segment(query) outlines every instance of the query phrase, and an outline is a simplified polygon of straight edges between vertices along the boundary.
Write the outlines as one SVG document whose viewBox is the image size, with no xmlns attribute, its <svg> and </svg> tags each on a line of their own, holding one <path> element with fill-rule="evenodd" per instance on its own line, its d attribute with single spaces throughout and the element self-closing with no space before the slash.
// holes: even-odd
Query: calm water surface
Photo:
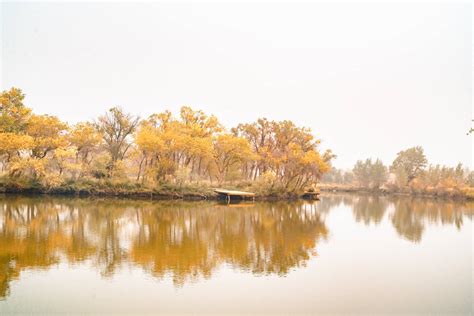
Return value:
<svg viewBox="0 0 474 316">
<path fill-rule="evenodd" d="M 371 314 L 471 314 L 473 305 L 472 276 L 473 204 L 422 199 L 347 195 L 326 195 L 318 202 L 289 202 L 224 205 L 213 202 L 160 202 L 100 199 L 0 196 L 0 314 L 62 312 L 72 314 L 137 313 L 170 314 L 341 314 L 348 313 Z"/>
</svg>

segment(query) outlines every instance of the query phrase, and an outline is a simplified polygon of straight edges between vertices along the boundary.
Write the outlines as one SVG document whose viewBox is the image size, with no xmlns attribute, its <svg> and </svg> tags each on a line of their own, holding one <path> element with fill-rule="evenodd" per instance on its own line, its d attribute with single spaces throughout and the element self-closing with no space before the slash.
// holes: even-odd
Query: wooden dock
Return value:
<svg viewBox="0 0 474 316">
<path fill-rule="evenodd" d="M 309 200 L 318 200 L 320 192 L 307 191 L 306 193 L 305 191 L 301 197 L 301 198 Z"/>
<path fill-rule="evenodd" d="M 255 200 L 255 193 L 242 191 L 238 191 L 221 189 L 215 189 L 214 192 L 218 194 L 220 198 L 225 198 L 229 203 L 231 199 L 238 199 L 242 200 L 249 199 Z"/>
</svg>

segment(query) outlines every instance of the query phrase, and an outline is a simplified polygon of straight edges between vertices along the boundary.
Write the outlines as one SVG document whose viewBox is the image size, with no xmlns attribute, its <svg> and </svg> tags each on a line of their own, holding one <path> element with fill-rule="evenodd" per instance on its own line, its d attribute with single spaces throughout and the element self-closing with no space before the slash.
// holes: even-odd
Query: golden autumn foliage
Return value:
<svg viewBox="0 0 474 316">
<path fill-rule="evenodd" d="M 67 145 L 65 134 L 68 128 L 67 124 L 60 121 L 57 117 L 46 115 L 32 115 L 27 124 L 26 133 L 33 138 L 32 156 L 39 158 L 45 158 L 48 153 L 59 147 L 63 147 Z"/>
<path fill-rule="evenodd" d="M 178 187 L 195 185 L 205 187 L 217 185 L 237 186 L 265 195 L 295 195 L 315 186 L 325 176 L 325 182 L 374 190 L 387 190 L 455 196 L 473 196 L 474 173 L 459 165 L 454 168 L 428 165 L 421 146 L 399 152 L 389 169 L 379 160 L 358 161 L 353 170 L 345 172 L 332 168 L 331 163 L 335 156 L 330 150 L 323 152 L 319 150 L 320 142 L 308 128 L 296 126 L 291 120 L 275 121 L 262 118 L 227 129 L 213 116 L 187 106 L 182 107 L 176 117 L 169 111 L 158 112 L 145 119 L 140 119 L 118 107 L 111 108 L 92 122 L 80 122 L 70 127 L 55 116 L 34 114 L 23 102 L 25 97 L 20 89 L 13 88 L 0 94 L 0 171 L 6 181 L 33 180 L 37 184 L 52 188 L 80 181 L 91 183 L 97 182 L 112 183 L 128 187 L 139 185 L 151 190 L 166 185 L 173 185 Z"/>
<path fill-rule="evenodd" d="M 252 161 L 254 156 L 247 140 L 241 137 L 237 137 L 232 135 L 224 134 L 216 137 L 214 141 L 213 152 L 214 164 L 216 169 L 217 177 L 220 184 L 224 181 L 229 169 L 237 165 Z"/>
<path fill-rule="evenodd" d="M 8 91 L 3 91 L 0 96 L 0 132 L 5 132 L 20 133 L 24 131 L 26 125 L 28 120 L 31 113 L 31 109 L 25 107 L 23 103 L 24 95 L 20 89 L 12 88 Z"/>
<path fill-rule="evenodd" d="M 33 179 L 37 179 L 46 176 L 46 161 L 35 157 L 29 157 L 25 158 L 17 158 L 11 162 L 9 169 L 9 176 L 29 176 L 33 178 Z"/>
<path fill-rule="evenodd" d="M 67 136 L 68 141 L 71 145 L 76 147 L 77 151 L 77 158 L 86 163 L 89 162 L 89 156 L 96 148 L 101 142 L 101 134 L 97 130 L 91 123 L 86 122 L 76 124 L 69 132 Z"/>
<path fill-rule="evenodd" d="M 146 119 L 141 120 L 117 107 L 112 108 L 92 122 L 81 122 L 70 127 L 55 116 L 35 114 L 23 104 L 24 96 L 21 90 L 14 88 L 1 94 L 0 147 L 0 160 L 3 171 L 11 177 L 31 177 L 49 188 L 80 179 L 110 179 L 114 181 L 136 182 L 151 187 L 164 183 L 173 183 L 181 185 L 188 183 L 218 183 L 253 182 L 266 173 L 272 174 L 268 179 L 273 179 L 271 186 L 281 188 L 283 193 L 295 193 L 315 184 L 329 168 L 333 155 L 329 152 L 321 154 L 318 149 L 319 142 L 307 128 L 300 128 L 290 121 L 276 122 L 261 118 L 254 123 L 240 125 L 230 131 L 225 129 L 215 116 L 183 106 L 177 117 L 166 111 L 152 115 Z"/>
<path fill-rule="evenodd" d="M 276 180 L 275 184 L 281 186 L 282 191 L 287 192 L 296 192 L 301 191 L 304 187 L 311 186 L 318 182 L 322 175 L 330 169 L 330 162 L 335 157 L 330 150 L 322 154 L 318 150 L 320 141 L 314 138 L 309 129 L 297 127 L 292 121 L 284 121 L 278 122 L 265 119 L 260 119 L 256 122 L 251 124 L 241 124 L 232 130 L 235 135 L 240 135 L 248 140 L 252 147 L 258 158 L 246 167 L 247 177 L 250 179 L 254 179 L 266 173 L 270 173 L 274 175 Z"/>
<path fill-rule="evenodd" d="M 6 132 L 2 132 L 0 135 L 0 155 L 6 155 L 8 162 L 12 156 L 26 150 L 33 148 L 34 141 L 32 137 L 28 135 L 23 135 L 14 133 Z"/>
</svg>

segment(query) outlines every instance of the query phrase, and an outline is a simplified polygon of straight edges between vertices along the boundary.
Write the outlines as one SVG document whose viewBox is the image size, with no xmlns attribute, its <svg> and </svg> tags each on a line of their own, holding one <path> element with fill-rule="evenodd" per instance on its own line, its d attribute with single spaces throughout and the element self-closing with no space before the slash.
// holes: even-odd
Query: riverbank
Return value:
<svg viewBox="0 0 474 316">
<path fill-rule="evenodd" d="M 191 200 L 198 200 L 217 199 L 217 194 L 214 193 L 211 188 L 204 187 L 184 186 L 161 186 L 152 188 L 138 184 L 126 183 L 112 183 L 107 181 L 99 182 L 84 182 L 68 183 L 53 187 L 45 187 L 38 183 L 25 183 L 18 182 L 6 182 L 0 183 L 0 193 L 9 194 L 34 194 L 57 195 L 82 196 L 92 196 L 132 198 L 139 199 L 168 200 L 178 199 Z"/>
<path fill-rule="evenodd" d="M 416 189 L 408 187 L 403 189 L 395 188 L 389 188 L 373 189 L 355 186 L 354 185 L 334 184 L 319 184 L 318 187 L 321 192 L 355 193 L 369 194 L 398 195 L 422 197 L 434 198 L 449 199 L 474 200 L 474 188 L 467 187 L 465 188 L 433 188 L 433 187 L 421 189 Z"/>
<path fill-rule="evenodd" d="M 41 194 L 48 195 L 113 197 L 135 199 L 168 200 L 218 200 L 219 196 L 214 192 L 215 186 L 204 184 L 190 184 L 182 185 L 162 184 L 152 187 L 137 183 L 125 182 L 119 183 L 105 180 L 103 181 L 81 181 L 70 183 L 66 183 L 59 186 L 51 187 L 46 187 L 38 183 L 30 181 L 7 181 L 0 179 L 0 194 Z M 444 199 L 467 200 L 474 201 L 474 193 L 471 187 L 471 191 L 455 190 L 417 191 L 408 189 L 404 190 L 387 189 L 387 188 L 376 190 L 354 186 L 344 185 L 337 185 L 319 184 L 318 188 L 321 194 L 328 193 L 346 193 L 392 195 L 396 195 L 420 197 L 439 199 Z M 277 194 L 274 192 L 267 194 L 260 192 L 254 198 L 258 201 L 295 200 L 301 198 L 301 194 L 287 193 L 281 193 Z M 245 189 L 251 191 L 251 187 L 239 185 L 226 185 L 225 187 L 229 189 L 241 190 Z"/>
<path fill-rule="evenodd" d="M 0 194 L 38 194 L 53 195 L 115 197 L 137 199 L 168 200 L 219 200 L 219 195 L 214 192 L 216 185 L 206 184 L 185 184 L 179 185 L 167 183 L 163 183 L 152 187 L 140 183 L 128 182 L 120 182 L 108 180 L 92 181 L 78 181 L 62 183 L 62 184 L 48 187 L 39 182 L 22 179 L 16 179 L 13 181 L 10 179 L 0 178 Z M 255 200 L 261 201 L 282 200 L 295 200 L 301 198 L 301 194 L 266 192 L 259 191 L 255 196 Z M 226 184 L 224 188 L 232 190 L 247 190 L 254 192 L 248 185 L 230 185 Z"/>
</svg>

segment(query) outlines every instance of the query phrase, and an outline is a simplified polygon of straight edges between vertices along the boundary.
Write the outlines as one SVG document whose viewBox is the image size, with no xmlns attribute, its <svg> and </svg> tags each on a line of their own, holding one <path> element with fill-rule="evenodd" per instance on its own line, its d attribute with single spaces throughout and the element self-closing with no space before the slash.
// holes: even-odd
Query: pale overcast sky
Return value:
<svg viewBox="0 0 474 316">
<path fill-rule="evenodd" d="M 470 4 L 392 4 L 258 4 L 113 4 L 2 3 L 2 20 L 1 90 L 16 86 L 26 93 L 26 104 L 36 112 L 55 115 L 71 123 L 92 119 L 112 106 L 118 105 L 143 117 L 168 109 L 176 113 L 181 105 L 188 105 L 215 115 L 228 127 L 262 117 L 278 120 L 288 119 L 312 129 L 315 135 L 323 141 L 323 148 L 332 148 L 337 155 L 336 167 L 348 168 L 358 159 L 377 156 L 389 165 L 398 151 L 416 145 L 423 146 L 430 162 L 453 165 L 459 162 L 472 166 L 472 136 L 467 136 L 472 115 L 472 12 Z"/>
</svg>

